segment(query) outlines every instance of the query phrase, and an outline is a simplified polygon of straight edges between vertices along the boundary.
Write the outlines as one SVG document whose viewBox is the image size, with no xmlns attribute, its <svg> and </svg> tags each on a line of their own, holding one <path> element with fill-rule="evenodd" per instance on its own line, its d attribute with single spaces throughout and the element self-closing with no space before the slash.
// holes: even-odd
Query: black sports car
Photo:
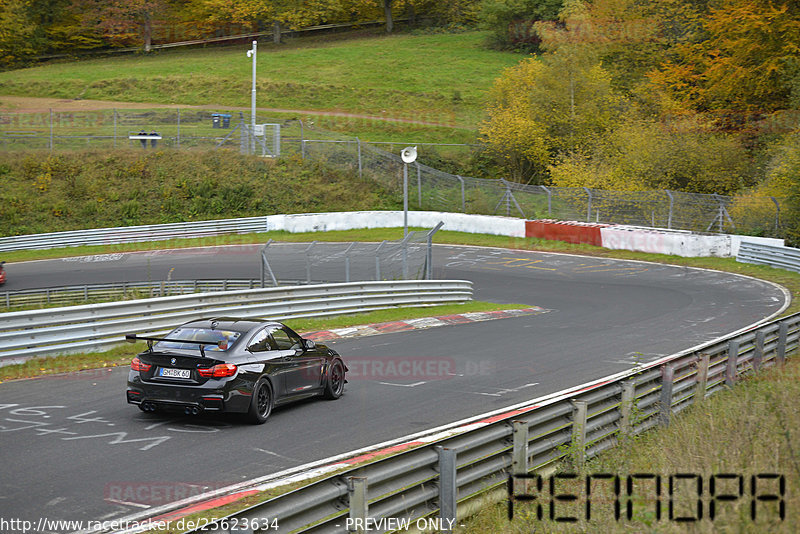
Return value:
<svg viewBox="0 0 800 534">
<path fill-rule="evenodd" d="M 338 399 L 344 391 L 346 367 L 338 353 L 324 345 L 302 338 L 288 326 L 275 321 L 223 317 L 192 321 L 178 327 L 164 337 L 142 337 L 130 334 L 125 337 L 127 341 L 146 340 L 149 348 L 132 360 L 127 387 L 127 401 L 148 412 L 166 408 L 177 408 L 189 415 L 203 412 L 224 412 L 245 413 L 250 421 L 259 425 L 267 419 L 275 405 L 318 395 L 328 399 Z"/>
</svg>

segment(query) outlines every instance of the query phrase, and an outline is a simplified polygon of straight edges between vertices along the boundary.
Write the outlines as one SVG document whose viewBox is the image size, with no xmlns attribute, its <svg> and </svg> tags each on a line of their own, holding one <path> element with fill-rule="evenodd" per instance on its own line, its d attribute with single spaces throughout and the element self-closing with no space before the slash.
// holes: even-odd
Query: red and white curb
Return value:
<svg viewBox="0 0 800 534">
<path fill-rule="evenodd" d="M 463 324 L 546 313 L 550 310 L 535 306 L 525 308 L 508 310 L 500 310 L 485 312 L 473 312 L 396 321 L 314 332 L 303 334 L 306 338 L 321 342 L 348 338 L 368 336 L 430 328 L 459 324 Z"/>
</svg>

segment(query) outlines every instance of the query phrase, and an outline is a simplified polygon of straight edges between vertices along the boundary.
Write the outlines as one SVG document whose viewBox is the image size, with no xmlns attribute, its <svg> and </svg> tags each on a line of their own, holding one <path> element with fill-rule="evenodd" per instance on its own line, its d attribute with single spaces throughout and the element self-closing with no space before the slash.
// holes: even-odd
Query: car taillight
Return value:
<svg viewBox="0 0 800 534">
<path fill-rule="evenodd" d="M 143 363 L 137 356 L 131 361 L 131 370 L 138 371 L 147 371 L 151 368 L 150 364 Z"/>
<path fill-rule="evenodd" d="M 209 368 L 202 368 L 198 369 L 198 373 L 201 377 L 212 378 L 220 378 L 233 376 L 237 371 L 237 366 L 233 364 L 219 364 Z"/>
</svg>

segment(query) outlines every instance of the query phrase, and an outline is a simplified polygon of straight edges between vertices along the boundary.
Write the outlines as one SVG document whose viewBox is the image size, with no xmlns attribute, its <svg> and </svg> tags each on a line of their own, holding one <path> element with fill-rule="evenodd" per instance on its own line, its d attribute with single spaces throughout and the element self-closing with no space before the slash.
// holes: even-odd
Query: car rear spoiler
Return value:
<svg viewBox="0 0 800 534">
<path fill-rule="evenodd" d="M 125 342 L 134 343 L 137 341 L 147 341 L 149 352 L 153 352 L 153 343 L 160 341 L 194 344 L 199 345 L 199 349 L 202 357 L 205 357 L 204 347 L 207 345 L 217 345 L 221 350 L 224 343 L 227 347 L 227 340 L 222 340 L 217 343 L 208 341 L 188 340 L 177 339 L 171 338 L 157 337 L 139 336 L 135 334 L 125 334 Z"/>
</svg>

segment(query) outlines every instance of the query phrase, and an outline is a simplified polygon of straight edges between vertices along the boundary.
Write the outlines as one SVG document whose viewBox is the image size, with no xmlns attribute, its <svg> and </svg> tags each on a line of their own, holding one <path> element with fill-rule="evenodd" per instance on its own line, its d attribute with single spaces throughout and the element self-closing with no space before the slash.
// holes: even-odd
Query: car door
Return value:
<svg viewBox="0 0 800 534">
<path fill-rule="evenodd" d="M 285 375 L 287 394 L 300 394 L 307 391 L 321 386 L 323 365 L 325 360 L 323 356 L 314 351 L 308 351 L 301 337 L 287 328 L 277 328 L 271 332 L 271 336 L 279 350 L 289 350 L 293 352 L 288 358 L 292 363 Z"/>
<path fill-rule="evenodd" d="M 248 342 L 247 349 L 249 366 L 260 374 L 266 373 L 270 378 L 272 382 L 276 399 L 287 395 L 286 376 L 295 364 L 289 357 L 296 353 L 292 350 L 279 350 L 270 334 L 275 327 L 271 326 L 262 329 L 255 333 Z"/>
</svg>

